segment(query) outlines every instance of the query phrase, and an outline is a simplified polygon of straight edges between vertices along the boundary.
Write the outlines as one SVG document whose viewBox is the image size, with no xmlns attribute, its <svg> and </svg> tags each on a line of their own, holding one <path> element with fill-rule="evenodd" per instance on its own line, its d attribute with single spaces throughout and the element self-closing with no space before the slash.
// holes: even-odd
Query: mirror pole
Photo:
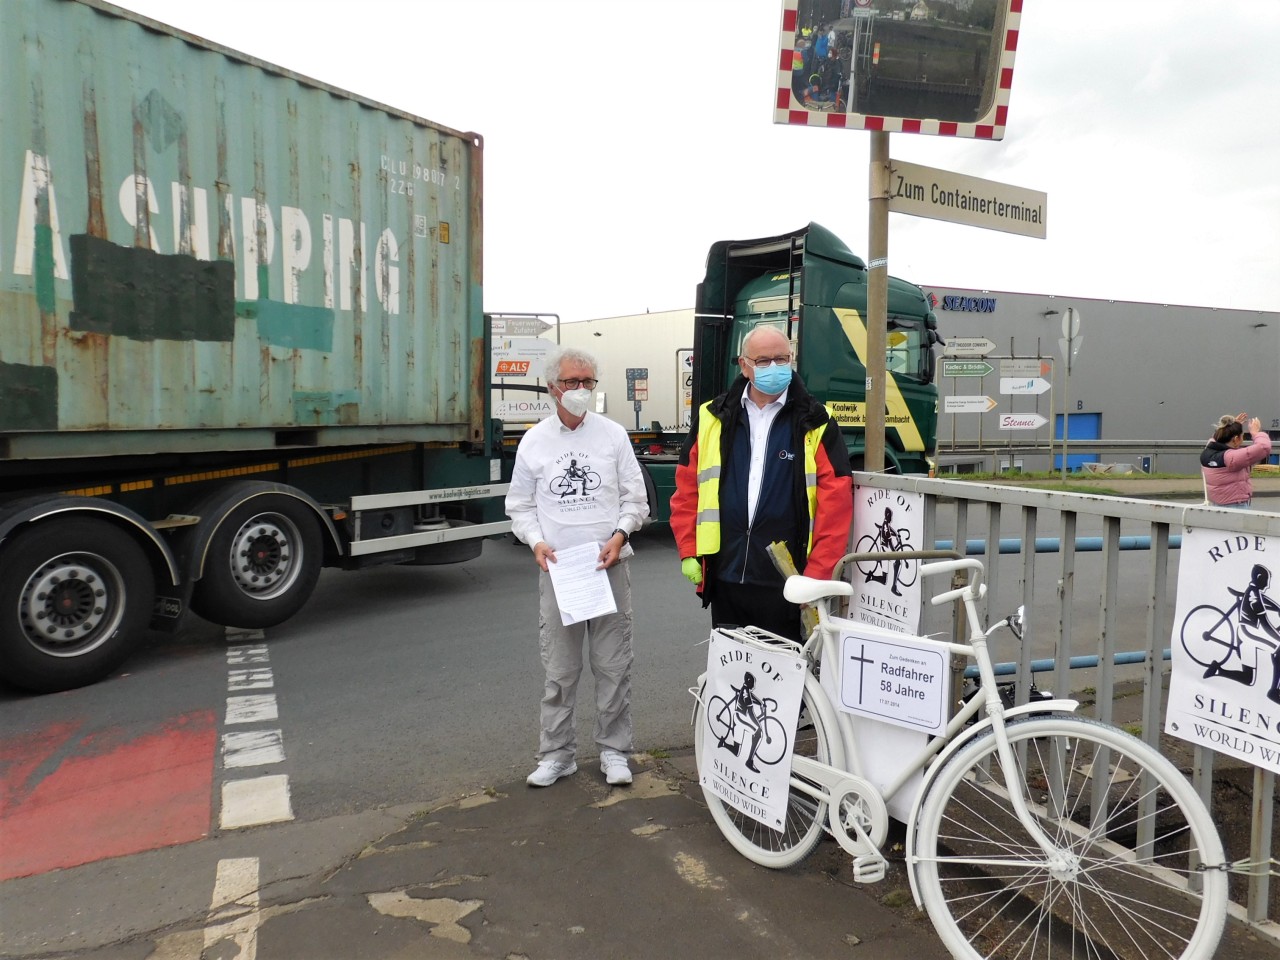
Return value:
<svg viewBox="0 0 1280 960">
<path fill-rule="evenodd" d="M 866 371 L 867 375 L 864 439 L 864 469 L 870 472 L 882 472 L 885 467 L 885 414 L 886 392 L 888 214 L 890 187 L 889 133 L 884 131 L 871 131 L 871 143 L 868 242 L 869 261 Z"/>
</svg>

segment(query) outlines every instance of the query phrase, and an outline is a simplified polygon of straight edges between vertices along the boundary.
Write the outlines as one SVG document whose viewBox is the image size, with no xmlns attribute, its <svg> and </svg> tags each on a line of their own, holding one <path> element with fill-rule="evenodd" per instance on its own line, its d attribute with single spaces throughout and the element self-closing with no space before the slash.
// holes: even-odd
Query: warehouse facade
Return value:
<svg viewBox="0 0 1280 960">
<path fill-rule="evenodd" d="M 1077 470 L 1083 462 L 1126 462 L 1167 472 L 1195 472 L 1198 455 L 1163 444 L 1203 444 L 1219 415 L 1245 411 L 1280 441 L 1280 313 L 921 285 L 937 316 L 942 337 L 965 352 L 938 356 L 939 417 L 938 454 L 942 464 L 975 462 L 971 450 L 982 447 L 981 467 L 1012 466 L 1034 471 L 1060 467 L 1063 416 L 1067 413 L 1068 465 Z M 682 429 L 688 414 L 684 359 L 692 345 L 693 311 L 689 309 L 599 319 L 561 325 L 561 342 L 593 351 L 601 360 L 602 412 L 630 429 L 657 422 L 667 429 Z M 648 371 L 648 391 L 638 414 L 626 393 L 628 368 Z M 1069 374 L 1064 349 L 1064 324 L 1069 308 L 1078 323 Z M 1135 445 L 1088 450 L 1089 440 L 1130 441 Z M 984 413 L 974 398 L 986 396 L 992 401 Z M 946 362 L 965 359 L 982 362 L 975 365 Z"/>
</svg>

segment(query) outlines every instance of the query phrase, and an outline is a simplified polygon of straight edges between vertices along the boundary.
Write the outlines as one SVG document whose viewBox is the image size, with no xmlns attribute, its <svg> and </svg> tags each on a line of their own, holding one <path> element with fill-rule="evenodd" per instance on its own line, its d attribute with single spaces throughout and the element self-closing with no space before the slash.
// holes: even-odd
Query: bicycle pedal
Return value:
<svg viewBox="0 0 1280 960">
<path fill-rule="evenodd" d="M 853 877 L 856 883 L 873 883 L 882 881 L 886 873 L 886 861 L 883 856 L 876 854 L 871 856 L 853 857 Z"/>
</svg>

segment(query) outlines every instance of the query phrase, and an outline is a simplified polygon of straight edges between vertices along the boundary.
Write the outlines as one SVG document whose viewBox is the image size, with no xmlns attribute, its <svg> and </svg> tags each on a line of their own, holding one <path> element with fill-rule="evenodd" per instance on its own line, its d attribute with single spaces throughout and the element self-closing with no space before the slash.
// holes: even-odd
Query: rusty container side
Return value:
<svg viewBox="0 0 1280 960">
<path fill-rule="evenodd" d="M 481 140 L 323 84 L 93 0 L 6 0 L 0 23 L 0 154 L 0 438 L 0 457 L 88 456 L 161 450 L 250 449 L 294 442 L 343 444 L 469 439 L 488 414 L 471 382 L 484 336 L 480 280 Z"/>
</svg>

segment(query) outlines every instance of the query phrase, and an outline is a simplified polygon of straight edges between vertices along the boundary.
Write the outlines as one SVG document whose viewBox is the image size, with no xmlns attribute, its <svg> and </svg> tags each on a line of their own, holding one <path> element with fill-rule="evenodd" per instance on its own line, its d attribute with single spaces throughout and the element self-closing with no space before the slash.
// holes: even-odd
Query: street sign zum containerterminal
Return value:
<svg viewBox="0 0 1280 960">
<path fill-rule="evenodd" d="M 943 376 L 956 377 L 983 377 L 993 372 L 993 368 L 987 361 L 979 360 L 943 359 L 941 364 Z"/>
<path fill-rule="evenodd" d="M 993 342 L 985 338 L 950 338 L 945 341 L 943 354 L 947 356 L 962 356 L 981 357 L 991 352 L 996 347 Z"/>
<path fill-rule="evenodd" d="M 1047 193 L 895 160 L 891 160 L 889 211 L 1023 235 L 1042 239 L 1046 238 Z"/>
<path fill-rule="evenodd" d="M 997 401 L 987 396 L 945 396 L 944 401 L 944 413 L 985 413 L 997 406 Z"/>
</svg>

